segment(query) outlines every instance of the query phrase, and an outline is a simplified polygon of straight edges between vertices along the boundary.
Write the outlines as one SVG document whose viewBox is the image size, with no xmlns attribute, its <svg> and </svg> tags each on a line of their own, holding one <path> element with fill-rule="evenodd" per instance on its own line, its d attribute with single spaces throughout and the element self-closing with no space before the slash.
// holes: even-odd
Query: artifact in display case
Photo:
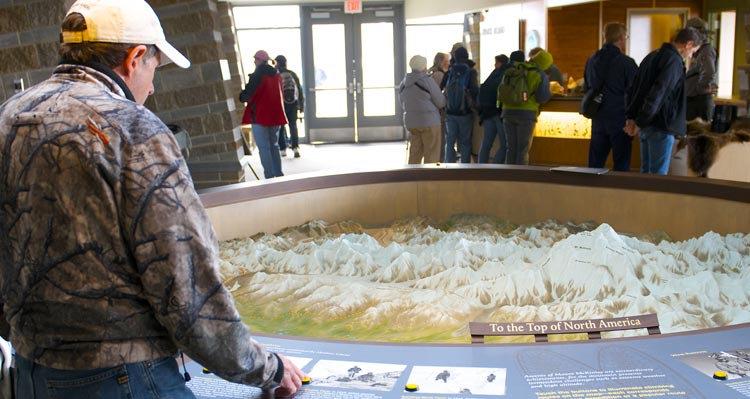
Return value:
<svg viewBox="0 0 750 399">
<path fill-rule="evenodd" d="M 550 82 L 550 90 L 553 95 L 549 101 L 541 106 L 541 111 L 535 128 L 534 137 L 541 137 L 571 139 L 591 139 L 591 121 L 578 113 L 578 107 L 582 97 L 583 79 L 575 80 L 572 76 L 567 78 L 567 83 L 563 86 L 556 82 Z"/>
</svg>

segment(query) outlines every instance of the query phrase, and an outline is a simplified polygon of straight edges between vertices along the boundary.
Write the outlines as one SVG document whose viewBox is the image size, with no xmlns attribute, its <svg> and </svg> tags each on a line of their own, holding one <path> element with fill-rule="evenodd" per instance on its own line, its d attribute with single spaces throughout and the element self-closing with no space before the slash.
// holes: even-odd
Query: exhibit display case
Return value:
<svg viewBox="0 0 750 399">
<path fill-rule="evenodd" d="M 591 135 L 591 120 L 584 117 L 578 113 L 579 105 L 581 100 L 581 96 L 553 96 L 550 101 L 542 105 L 540 114 L 535 128 L 534 137 L 529 155 L 529 163 L 537 165 L 587 166 L 588 152 Z M 640 167 L 640 148 L 638 140 L 634 139 L 631 160 L 631 171 L 638 171 Z M 611 155 L 605 167 L 612 168 Z"/>
</svg>

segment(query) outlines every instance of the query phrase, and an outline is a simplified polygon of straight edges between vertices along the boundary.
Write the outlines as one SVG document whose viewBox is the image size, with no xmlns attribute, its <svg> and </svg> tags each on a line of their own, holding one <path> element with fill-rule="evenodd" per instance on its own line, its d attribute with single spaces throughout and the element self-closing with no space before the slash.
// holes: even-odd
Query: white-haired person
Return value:
<svg viewBox="0 0 750 399">
<path fill-rule="evenodd" d="M 403 117 L 405 126 L 409 133 L 409 152 L 408 163 L 412 164 L 429 163 L 435 163 L 440 161 L 441 133 L 442 135 L 440 110 L 445 106 L 445 98 L 436 82 L 427 73 L 427 61 L 425 57 L 416 54 L 409 61 L 411 72 L 406 74 L 399 86 L 399 95 L 404 113 Z"/>
</svg>

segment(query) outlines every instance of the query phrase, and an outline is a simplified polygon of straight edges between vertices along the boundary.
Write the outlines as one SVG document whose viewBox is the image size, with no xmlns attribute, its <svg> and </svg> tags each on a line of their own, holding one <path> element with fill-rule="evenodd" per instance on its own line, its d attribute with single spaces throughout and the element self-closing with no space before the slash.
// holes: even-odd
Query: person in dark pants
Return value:
<svg viewBox="0 0 750 399">
<path fill-rule="evenodd" d="M 634 59 L 623 54 L 627 38 L 627 29 L 624 24 L 614 22 L 605 25 L 605 43 L 603 47 L 591 56 L 586 62 L 584 78 L 584 91 L 602 86 L 602 102 L 597 114 L 592 120 L 592 131 L 589 152 L 588 166 L 592 168 L 604 168 L 610 149 L 612 152 L 614 171 L 630 171 L 632 144 L 632 137 L 626 134 L 622 128 L 625 123 L 625 92 L 632 82 L 638 69 Z"/>
<path fill-rule="evenodd" d="M 666 175 L 669 169 L 672 148 L 676 136 L 686 136 L 686 120 L 685 71 L 684 59 L 690 58 L 698 48 L 702 40 L 699 32 L 693 28 L 680 29 L 672 43 L 663 43 L 661 47 L 647 55 L 641 63 L 633 83 L 628 90 L 626 96 L 626 122 L 624 131 L 631 136 L 638 134 L 641 145 L 641 172 Z"/>
<path fill-rule="evenodd" d="M 444 163 L 455 163 L 457 159 L 456 143 L 460 154 L 460 163 L 471 163 L 472 131 L 474 123 L 471 100 L 477 98 L 479 87 L 475 62 L 469 59 L 467 49 L 459 46 L 454 51 L 454 62 L 444 76 L 440 86 L 444 90 L 448 100 L 446 104 L 446 137 Z M 449 98 L 454 97 L 451 90 L 465 90 L 465 95 L 463 99 L 463 104 L 452 104 Z M 460 88 L 451 84 L 454 79 L 458 81 L 459 72 L 467 75 L 468 81 L 465 87 Z"/>
<path fill-rule="evenodd" d="M 498 137 L 500 145 L 497 151 L 493 157 L 493 163 L 500 164 L 505 162 L 507 143 L 505 132 L 501 116 L 502 106 L 498 107 L 497 98 L 497 93 L 498 87 L 502 80 L 504 71 L 510 66 L 509 58 L 504 54 L 495 56 L 495 68 L 480 87 L 479 98 L 480 113 L 479 111 L 480 123 L 483 128 L 483 140 L 479 152 L 478 163 L 487 163 L 489 160 L 490 152 L 496 137 Z"/>
<path fill-rule="evenodd" d="M 290 145 L 296 159 L 300 157 L 299 148 L 299 139 L 297 123 L 298 113 L 303 115 L 304 109 L 304 92 L 298 76 L 295 72 L 287 69 L 287 60 L 285 56 L 280 55 L 275 58 L 277 64 L 277 68 L 282 78 L 282 90 L 285 114 L 288 121 Z M 286 156 L 287 143 L 288 143 L 285 125 L 280 127 L 279 144 L 281 156 Z"/>
<path fill-rule="evenodd" d="M 539 112 L 540 105 L 547 102 L 551 97 L 549 79 L 544 71 L 553 63 L 553 56 L 546 51 L 541 49 L 530 62 L 523 62 L 523 52 L 519 50 L 512 52 L 510 58 L 513 68 L 522 68 L 526 70 L 526 76 L 528 91 L 528 97 L 522 104 L 503 103 L 501 116 L 503 120 L 503 126 L 506 133 L 507 147 L 505 163 L 513 165 L 529 165 L 529 153 L 533 139 L 533 134 Z M 504 74 L 504 78 L 512 71 L 509 69 Z"/>
<path fill-rule="evenodd" d="M 686 75 L 686 88 L 687 106 L 686 117 L 688 121 L 699 117 L 705 121 L 712 121 L 714 110 L 714 103 L 713 96 L 717 89 L 717 50 L 708 42 L 708 35 L 712 33 L 708 28 L 707 22 L 697 17 L 688 20 L 686 26 L 694 28 L 700 32 L 702 39 L 698 49 L 690 62 L 690 67 Z"/>
</svg>

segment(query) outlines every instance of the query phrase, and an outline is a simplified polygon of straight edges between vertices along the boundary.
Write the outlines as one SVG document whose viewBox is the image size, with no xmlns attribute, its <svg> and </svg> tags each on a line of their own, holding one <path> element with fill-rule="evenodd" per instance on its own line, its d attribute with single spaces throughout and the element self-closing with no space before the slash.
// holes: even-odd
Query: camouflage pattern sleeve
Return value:
<svg viewBox="0 0 750 399">
<path fill-rule="evenodd" d="M 115 193 L 121 202 L 120 211 L 122 233 L 132 253 L 145 295 L 155 311 L 157 319 L 168 331 L 180 349 L 216 374 L 230 381 L 257 386 L 268 389 L 279 385 L 273 380 L 279 365 L 276 357 L 251 338 L 249 329 L 241 320 L 231 295 L 222 283 L 218 268 L 218 249 L 214 232 L 204 208 L 194 188 L 188 169 L 170 132 L 162 123 L 133 127 L 129 131 L 159 131 L 153 134 L 123 142 L 122 154 L 121 193 Z"/>
</svg>

